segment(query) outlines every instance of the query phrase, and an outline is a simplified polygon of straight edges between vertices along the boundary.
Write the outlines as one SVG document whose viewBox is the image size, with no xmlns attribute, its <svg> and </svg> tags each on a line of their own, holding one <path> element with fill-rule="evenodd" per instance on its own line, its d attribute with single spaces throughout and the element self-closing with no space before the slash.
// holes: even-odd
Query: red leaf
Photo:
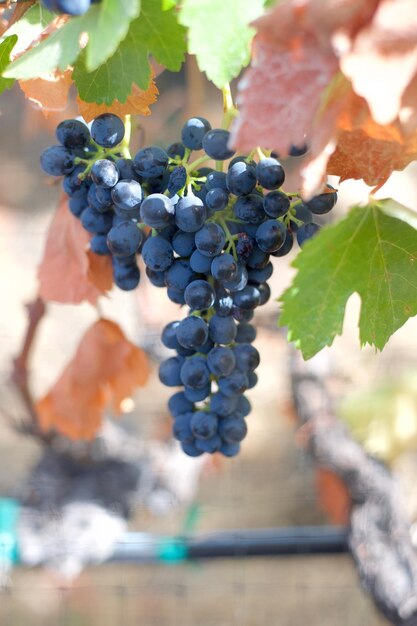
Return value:
<svg viewBox="0 0 417 626">
<path fill-rule="evenodd" d="M 111 407 L 116 413 L 120 411 L 120 402 L 132 393 L 137 386 L 142 386 L 146 383 L 149 373 L 148 361 L 144 352 L 128 341 L 119 327 L 111 321 L 102 319 L 91 326 L 82 338 L 76 353 L 48 394 L 36 404 L 41 428 L 46 431 L 54 430 L 73 439 L 92 439 L 102 424 L 103 410 Z"/>
<path fill-rule="evenodd" d="M 341 181 L 349 178 L 362 179 L 369 185 L 378 187 L 384 184 L 394 170 L 401 170 L 412 161 L 417 158 L 417 130 L 410 135 L 406 135 L 398 121 L 389 125 L 381 126 L 372 119 L 368 106 L 364 100 L 352 94 L 350 100 L 350 106 L 345 108 L 338 121 L 337 148 L 330 158 L 327 168 L 327 172 L 341 177 Z"/>
<path fill-rule="evenodd" d="M 378 124 L 387 124 L 393 122 L 399 113 L 402 96 L 417 70 L 417 6 L 409 0 L 384 0 L 380 4 L 371 23 L 357 35 L 349 52 L 341 58 L 341 68 L 345 75 L 351 79 L 355 92 L 366 99 L 371 110 L 373 118 Z"/>
<path fill-rule="evenodd" d="M 72 71 L 68 70 L 64 72 L 57 72 L 53 74 L 49 74 L 43 77 L 19 82 L 20 87 L 28 99 L 36 108 L 40 109 L 46 117 L 50 113 L 54 113 L 63 111 L 67 108 L 68 95 L 72 82 Z"/>
<path fill-rule="evenodd" d="M 65 195 L 62 199 L 49 229 L 43 258 L 40 265 L 38 273 L 40 284 L 40 297 L 45 300 L 51 300 L 62 303 L 79 303 L 86 300 L 94 304 L 100 296 L 111 286 L 109 282 L 109 274 L 111 262 L 108 257 L 102 260 L 97 259 L 90 252 L 90 259 L 87 248 L 90 236 L 84 229 L 79 221 L 70 212 L 67 206 L 67 199 Z"/>
<path fill-rule="evenodd" d="M 232 140 L 234 145 L 245 151 L 250 151 L 256 145 L 275 149 L 282 154 L 287 154 L 291 144 L 299 145 L 304 143 L 306 135 L 311 136 L 313 120 L 319 109 L 323 91 L 337 71 L 338 61 L 328 41 L 320 42 L 319 33 L 305 29 L 302 11 L 297 10 L 296 4 L 288 1 L 279 4 L 271 13 L 257 21 L 258 31 L 253 43 L 253 62 L 240 84 L 239 104 L 241 113 L 234 126 Z"/>
</svg>

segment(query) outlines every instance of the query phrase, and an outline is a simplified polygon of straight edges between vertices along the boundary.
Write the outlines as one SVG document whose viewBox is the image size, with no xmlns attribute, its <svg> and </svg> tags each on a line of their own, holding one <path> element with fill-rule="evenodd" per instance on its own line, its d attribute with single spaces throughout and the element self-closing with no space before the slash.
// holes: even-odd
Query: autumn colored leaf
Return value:
<svg viewBox="0 0 417 626">
<path fill-rule="evenodd" d="M 342 181 L 349 178 L 362 179 L 370 186 L 380 186 L 384 184 L 394 170 L 401 170 L 412 161 L 417 158 L 417 129 L 410 135 L 405 134 L 397 120 L 391 124 L 382 126 L 374 121 L 365 100 L 352 94 L 337 122 L 337 147 L 330 157 L 327 167 L 327 173 L 340 176 Z"/>
<path fill-rule="evenodd" d="M 349 521 L 349 516 L 351 504 L 351 500 L 345 484 L 339 476 L 329 470 L 319 468 L 316 472 L 316 486 L 318 502 L 319 506 L 327 515 L 332 523 L 338 525 L 347 525 Z"/>
<path fill-rule="evenodd" d="M 108 408 L 119 414 L 122 400 L 132 394 L 136 387 L 145 385 L 148 377 L 149 369 L 147 358 L 144 352 L 127 340 L 118 325 L 109 320 L 101 319 L 92 325 L 83 336 L 75 355 L 47 395 L 40 400 L 36 406 L 41 428 L 45 431 L 54 430 L 73 439 L 92 439 L 101 427 L 104 409 Z"/>
<path fill-rule="evenodd" d="M 134 84 L 132 90 L 125 103 L 121 103 L 116 100 L 110 105 L 101 104 L 97 104 L 93 102 L 85 102 L 78 97 L 76 97 L 80 115 L 82 115 L 86 121 L 90 121 L 102 113 L 110 112 L 122 117 L 129 114 L 138 115 L 150 115 L 151 112 L 149 106 L 155 102 L 159 93 L 154 81 L 152 80 L 147 90 L 143 91 Z"/>
<path fill-rule="evenodd" d="M 90 237 L 81 224 L 68 210 L 66 197 L 63 197 L 49 229 L 43 258 L 40 265 L 38 273 L 40 284 L 40 297 L 45 300 L 50 300 L 62 303 L 79 303 L 86 300 L 94 304 L 103 293 L 109 284 L 109 267 L 111 263 L 109 259 L 91 261 L 93 253 L 87 250 Z"/>
<path fill-rule="evenodd" d="M 88 266 L 87 278 L 103 293 L 109 291 L 113 285 L 113 270 L 110 256 L 106 255 L 100 255 L 96 254 L 91 250 L 87 250 Z"/>
<path fill-rule="evenodd" d="M 323 92 L 338 70 L 338 61 L 328 41 L 321 41 L 319 32 L 304 29 L 303 12 L 297 9 L 294 2 L 285 1 L 280 3 L 268 14 L 255 22 L 258 32 L 253 43 L 253 62 L 240 84 L 240 92 L 238 102 L 241 113 L 232 130 L 232 144 L 244 151 L 250 151 L 255 144 L 275 149 L 282 154 L 287 154 L 291 144 L 302 145 L 306 135 L 311 136 L 313 120 L 319 109 Z"/>
<path fill-rule="evenodd" d="M 400 109 L 402 96 L 417 70 L 417 8 L 414 0 L 382 0 L 371 23 L 360 31 L 354 40 L 350 50 L 341 57 L 341 69 L 350 80 L 356 93 L 365 98 L 371 110 L 373 120 L 382 125 L 392 123 L 398 115 Z"/>
<path fill-rule="evenodd" d="M 64 72 L 58 72 L 39 78 L 19 82 L 20 87 L 28 100 L 46 116 L 53 112 L 53 113 L 65 110 L 67 106 L 69 90 L 72 84 L 71 73 L 71 69 Z"/>
</svg>

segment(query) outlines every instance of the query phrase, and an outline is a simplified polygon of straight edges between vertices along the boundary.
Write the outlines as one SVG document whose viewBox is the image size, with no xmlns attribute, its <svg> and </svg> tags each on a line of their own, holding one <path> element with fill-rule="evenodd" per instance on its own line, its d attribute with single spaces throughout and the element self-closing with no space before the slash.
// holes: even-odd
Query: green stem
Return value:
<svg viewBox="0 0 417 626">
<path fill-rule="evenodd" d="M 132 124 L 131 115 L 125 115 L 124 119 L 125 133 L 124 137 L 119 147 L 119 148 L 122 153 L 124 157 L 130 159 L 131 157 L 130 149 L 129 149 L 131 137 L 132 129 Z"/>
<path fill-rule="evenodd" d="M 195 169 L 202 164 L 212 159 L 210 157 L 206 155 L 199 158 L 194 161 L 186 166 L 186 168 L 187 174 Z"/>
<path fill-rule="evenodd" d="M 237 238 L 237 236 L 233 236 L 230 231 L 227 224 L 225 219 L 221 216 L 219 216 L 218 223 L 222 228 L 224 231 L 226 236 L 226 240 L 228 244 L 226 251 L 230 252 L 231 249 L 233 254 L 235 260 L 237 260 L 237 254 L 236 250 L 235 241 Z"/>
<path fill-rule="evenodd" d="M 234 105 L 231 90 L 228 83 L 222 88 L 223 100 L 223 117 L 221 125 L 221 128 L 227 130 L 235 117 L 238 115 L 238 111 Z"/>
</svg>

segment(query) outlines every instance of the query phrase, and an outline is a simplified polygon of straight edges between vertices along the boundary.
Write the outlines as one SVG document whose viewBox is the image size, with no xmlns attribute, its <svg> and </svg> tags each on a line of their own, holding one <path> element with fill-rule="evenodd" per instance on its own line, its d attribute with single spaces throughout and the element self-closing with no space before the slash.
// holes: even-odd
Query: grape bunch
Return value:
<svg viewBox="0 0 417 626">
<path fill-rule="evenodd" d="M 86 13 L 92 4 L 100 0 L 41 0 L 41 4 L 48 10 L 57 13 L 67 14 L 73 16 L 77 16 Z"/>
<path fill-rule="evenodd" d="M 141 254 L 148 278 L 155 287 L 166 288 L 169 300 L 188 308 L 187 318 L 169 323 L 162 331 L 162 343 L 176 354 L 160 363 L 160 381 L 168 387 L 182 387 L 169 399 L 169 409 L 174 419 L 173 432 L 186 454 L 193 456 L 220 451 L 226 457 L 236 456 L 247 433 L 246 418 L 252 407 L 244 392 L 256 386 L 260 356 L 253 344 L 257 332 L 252 323 L 255 309 L 268 301 L 271 293 L 268 281 L 273 271 L 271 257 L 280 257 L 289 253 L 295 241 L 301 246 L 320 229 L 313 216 L 328 213 L 336 204 L 337 194 L 330 186 L 306 203 L 298 193 L 288 194 L 281 190 L 286 174 L 275 154 L 256 149 L 249 156 L 237 156 L 229 146 L 230 135 L 226 129 L 213 128 L 205 118 L 197 117 L 189 119 L 182 129 L 181 140 L 165 149 L 155 146 L 144 147 L 132 159 L 126 155 L 124 123 L 114 114 L 102 114 L 94 120 L 90 129 L 80 120 L 66 120 L 57 127 L 56 135 L 60 145 L 47 148 L 41 156 L 41 165 L 47 174 L 64 176 L 63 187 L 69 198 L 69 209 L 92 235 L 90 247 L 97 254 L 112 256 L 114 281 L 123 290 L 135 289 L 141 278 L 136 258 Z M 205 154 L 192 161 L 192 152 L 202 150 Z M 215 169 L 203 164 L 216 161 Z M 295 155 L 304 153 L 304 149 L 294 149 Z"/>
</svg>

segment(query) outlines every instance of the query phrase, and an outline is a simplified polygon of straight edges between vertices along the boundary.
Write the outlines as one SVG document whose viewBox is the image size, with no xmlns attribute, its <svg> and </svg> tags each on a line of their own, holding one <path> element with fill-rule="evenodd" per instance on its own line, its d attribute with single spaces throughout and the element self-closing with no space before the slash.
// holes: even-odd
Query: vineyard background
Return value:
<svg viewBox="0 0 417 626">
<path fill-rule="evenodd" d="M 85 571 L 68 593 L 62 590 L 50 573 L 18 570 L 13 573 L 13 587 L 0 598 L 0 621 L 6 626 L 31 625 L 100 626 L 139 624 L 149 626 L 230 626 L 283 623 L 289 626 L 304 626 L 307 617 L 311 626 L 357 625 L 377 626 L 386 623 L 377 613 L 360 588 L 349 556 L 238 560 L 176 566 L 105 566 Z M 201 510 L 196 530 L 205 530 L 319 524 L 327 520 L 316 504 L 314 480 L 308 458 L 295 444 L 296 425 L 292 415 L 288 373 L 288 349 L 283 332 L 276 329 L 277 305 L 273 300 L 257 315 L 259 327 L 257 345 L 262 357 L 258 387 L 249 393 L 255 409 L 249 420 L 250 434 L 238 459 L 205 467 L 195 499 Z M 1 361 L 0 482 L 1 494 L 9 494 L 31 467 L 40 453 L 36 443 L 12 431 L 7 416 L 20 417 L 22 409 L 8 381 L 12 355 L 18 350 L 26 320 L 23 305 L 36 293 L 36 267 L 42 252 L 46 231 L 59 195 L 58 187 L 48 187 L 39 171 L 38 154 L 48 144 L 56 122 L 46 120 L 25 105 L 21 94 L 15 89 L 2 95 L 0 158 L 3 178 L 0 193 L 0 298 L 2 305 L 0 320 Z M 354 297 L 349 304 L 344 334 L 326 354 L 330 356 L 330 365 L 322 356 L 324 367 L 329 367 L 335 396 L 339 397 L 385 384 L 392 374 L 409 374 L 415 370 L 415 349 L 417 345 L 417 320 L 411 319 L 390 341 L 383 354 L 375 355 L 372 349 L 358 350 L 356 325 L 358 302 Z M 174 140 L 184 119 L 197 111 L 216 123 L 221 117 L 219 97 L 196 70 L 193 63 L 179 76 L 160 76 L 160 97 L 150 118 L 142 118 L 147 143 Z M 74 306 L 49 305 L 48 323 L 41 327 L 34 356 L 32 383 L 37 397 L 49 387 L 75 347 L 85 328 L 97 317 L 90 305 Z M 158 331 L 164 323 L 178 315 L 176 306 L 168 303 L 163 293 L 143 284 L 133 295 L 114 290 L 102 307 L 108 317 L 119 320 L 129 337 L 147 347 L 158 348 Z M 136 408 L 127 412 L 122 421 L 142 438 L 167 438 L 169 421 L 165 406 L 169 392 L 159 384 L 155 362 L 150 381 L 136 396 Z M 405 452 L 392 460 L 406 494 L 410 514 L 417 519 L 417 493 L 413 485 L 417 458 L 411 438 Z M 138 510 L 130 527 L 175 535 L 181 530 L 186 513 L 184 509 L 157 519 L 144 510 Z M 411 165 L 404 173 L 394 174 L 379 197 L 390 196 L 413 207 L 417 191 L 417 167 Z M 360 183 L 342 184 L 338 211 L 366 197 L 366 187 Z M 279 269 L 270 283 L 276 298 L 288 284 L 292 274 L 287 258 L 276 260 Z M 417 411 L 417 389 L 410 389 L 398 411 Z"/>
</svg>

